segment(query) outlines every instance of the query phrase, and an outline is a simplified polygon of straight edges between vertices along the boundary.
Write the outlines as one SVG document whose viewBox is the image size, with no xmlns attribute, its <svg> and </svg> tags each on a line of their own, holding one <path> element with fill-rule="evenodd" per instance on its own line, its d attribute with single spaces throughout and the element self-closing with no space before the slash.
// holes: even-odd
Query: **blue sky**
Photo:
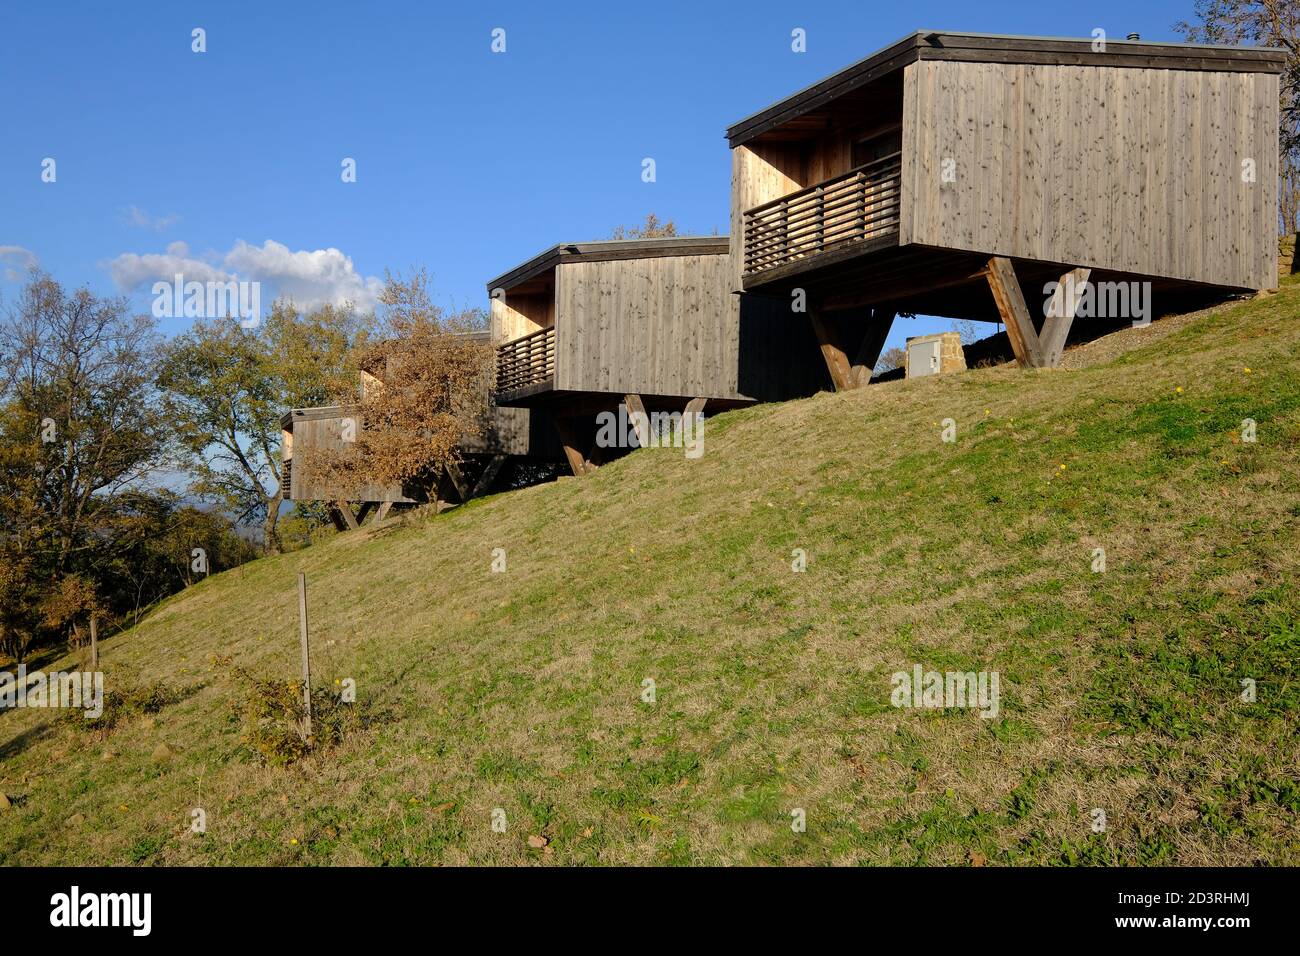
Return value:
<svg viewBox="0 0 1300 956">
<path fill-rule="evenodd" d="M 371 295 L 385 268 L 429 267 L 440 303 L 453 308 L 486 304 L 485 281 L 556 242 L 603 238 L 618 224 L 636 224 L 650 211 L 692 233 L 726 232 L 729 200 L 727 125 L 919 28 L 1087 37 L 1096 26 L 1117 37 L 1136 30 L 1146 39 L 1176 39 L 1172 24 L 1191 14 L 1191 0 L 1060 2 L 841 2 L 465 3 L 41 3 L 4 0 L 0 13 L 0 88 L 6 91 L 0 128 L 0 294 L 12 302 L 21 265 L 34 260 L 67 284 L 129 294 L 147 311 L 149 276 L 178 261 L 199 261 L 305 298 Z M 896 323 L 889 345 L 950 323 L 923 319 Z M 807 53 L 792 53 L 789 33 L 797 26 L 807 30 Z M 206 29 L 207 53 L 190 51 L 194 27 Z M 344 157 L 357 160 L 357 182 L 340 181 Z M 641 181 L 642 158 L 655 158 L 657 182 Z M 491 53 L 491 31 L 506 30 L 506 53 Z M 41 162 L 56 159 L 57 182 L 41 182 Z M 177 332 L 185 320 L 168 320 L 165 331 Z"/>
</svg>

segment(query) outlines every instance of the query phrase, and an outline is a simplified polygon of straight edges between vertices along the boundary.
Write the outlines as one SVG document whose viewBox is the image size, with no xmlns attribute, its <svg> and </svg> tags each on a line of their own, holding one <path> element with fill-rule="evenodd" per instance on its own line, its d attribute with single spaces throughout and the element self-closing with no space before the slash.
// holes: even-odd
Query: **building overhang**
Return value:
<svg viewBox="0 0 1300 956">
<path fill-rule="evenodd" d="M 563 263 L 583 261 L 606 261 L 673 256 L 721 255 L 729 252 L 729 237 L 723 236 L 678 237 L 651 239 L 617 240 L 557 244 L 487 283 L 487 290 L 490 296 L 497 290 L 510 291 L 544 275 Z"/>
<path fill-rule="evenodd" d="M 1095 39 L 1021 36 L 921 30 L 901 39 L 821 81 L 791 95 L 727 128 L 726 135 L 731 148 L 762 138 L 802 138 L 830 125 L 832 103 L 919 60 L 963 61 L 968 62 L 1241 72 L 1284 72 L 1286 52 L 1276 48 L 1145 41 L 1108 38 L 1099 50 Z"/>
</svg>

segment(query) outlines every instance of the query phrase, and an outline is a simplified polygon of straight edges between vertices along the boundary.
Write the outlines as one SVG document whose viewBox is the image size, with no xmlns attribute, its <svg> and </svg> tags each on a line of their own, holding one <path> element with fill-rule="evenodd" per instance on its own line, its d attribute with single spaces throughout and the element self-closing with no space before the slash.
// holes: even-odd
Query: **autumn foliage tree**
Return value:
<svg viewBox="0 0 1300 956">
<path fill-rule="evenodd" d="M 281 416 L 291 408 L 326 404 L 335 393 L 355 387 L 357 372 L 353 359 L 369 333 L 369 317 L 329 305 L 304 313 L 287 301 L 274 304 L 270 316 L 254 328 L 243 328 L 235 317 L 198 320 L 189 331 L 171 340 L 164 348 L 159 373 L 166 408 L 183 450 L 183 466 L 194 476 L 192 491 L 197 497 L 210 501 L 244 521 L 260 523 L 265 549 L 279 551 L 278 525 L 282 503 L 287 497 L 281 450 Z"/>
<path fill-rule="evenodd" d="M 77 633 L 92 612 L 116 609 L 109 599 L 116 583 L 104 560 L 116 545 L 115 519 L 123 498 L 155 475 L 164 461 L 169 434 L 153 383 L 158 348 L 151 319 L 132 315 L 123 299 L 98 297 L 85 288 L 69 292 L 47 274 L 35 272 L 0 324 L 0 649 L 21 661 L 32 645 Z"/>
<path fill-rule="evenodd" d="M 678 235 L 675 223 L 671 220 L 662 223 L 654 212 L 647 214 L 646 218 L 642 224 L 638 226 L 627 227 L 623 225 L 616 226 L 611 234 L 611 238 L 617 240 L 672 238 Z"/>
<path fill-rule="evenodd" d="M 493 352 L 482 333 L 486 320 L 481 309 L 448 314 L 431 302 L 426 271 L 420 270 L 406 280 L 389 272 L 381 298 L 380 329 L 375 342 L 360 351 L 357 364 L 372 375 L 372 383 L 356 406 L 357 426 L 344 451 L 321 449 L 310 451 L 305 466 L 345 491 L 364 485 L 402 485 L 430 480 L 448 463 L 459 460 L 458 447 L 465 440 L 481 435 L 488 425 L 488 398 Z"/>
</svg>

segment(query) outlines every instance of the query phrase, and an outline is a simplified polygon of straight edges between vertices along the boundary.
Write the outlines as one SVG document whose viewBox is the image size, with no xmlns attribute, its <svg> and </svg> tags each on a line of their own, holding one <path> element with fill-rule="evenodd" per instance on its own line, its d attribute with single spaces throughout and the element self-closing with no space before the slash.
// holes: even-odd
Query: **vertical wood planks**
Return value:
<svg viewBox="0 0 1300 956">
<path fill-rule="evenodd" d="M 903 102 L 912 127 L 903 131 L 910 155 L 905 157 L 902 241 L 1016 257 L 1247 288 L 1271 286 L 1268 265 L 1275 253 L 1275 224 L 1263 214 L 1276 205 L 1276 74 L 1103 67 L 923 61 L 909 65 Z M 1257 182 L 1252 186 L 1240 182 L 1242 157 L 1256 158 Z M 957 182 L 942 183 L 943 160 L 956 160 Z"/>
</svg>

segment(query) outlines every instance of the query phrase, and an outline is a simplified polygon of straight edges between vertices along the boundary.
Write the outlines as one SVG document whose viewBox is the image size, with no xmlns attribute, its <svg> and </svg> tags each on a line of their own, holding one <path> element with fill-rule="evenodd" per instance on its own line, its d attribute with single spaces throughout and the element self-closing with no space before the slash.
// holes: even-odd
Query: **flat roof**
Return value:
<svg viewBox="0 0 1300 956">
<path fill-rule="evenodd" d="M 336 405 L 298 408 L 290 409 L 281 416 L 281 424 L 283 429 L 288 430 L 292 428 L 292 423 L 297 420 L 307 421 L 342 417 L 356 410 L 360 406 L 355 405 Z"/>
<path fill-rule="evenodd" d="M 487 283 L 489 296 L 496 289 L 509 289 L 567 262 L 580 261 L 604 261 L 684 255 L 707 255 L 726 254 L 729 250 L 729 237 L 724 236 L 697 236 L 623 240 L 606 240 L 587 242 L 557 244 Z"/>
<path fill-rule="evenodd" d="M 1050 65 L 1073 65 L 1239 72 L 1283 72 L 1286 52 L 1277 48 L 1131 40 L 1107 37 L 1104 52 L 1093 51 L 1093 38 L 1038 37 L 928 30 L 918 30 L 848 67 L 753 114 L 727 128 L 726 135 L 733 148 L 802 115 L 810 113 L 853 90 L 922 59 Z"/>
</svg>

